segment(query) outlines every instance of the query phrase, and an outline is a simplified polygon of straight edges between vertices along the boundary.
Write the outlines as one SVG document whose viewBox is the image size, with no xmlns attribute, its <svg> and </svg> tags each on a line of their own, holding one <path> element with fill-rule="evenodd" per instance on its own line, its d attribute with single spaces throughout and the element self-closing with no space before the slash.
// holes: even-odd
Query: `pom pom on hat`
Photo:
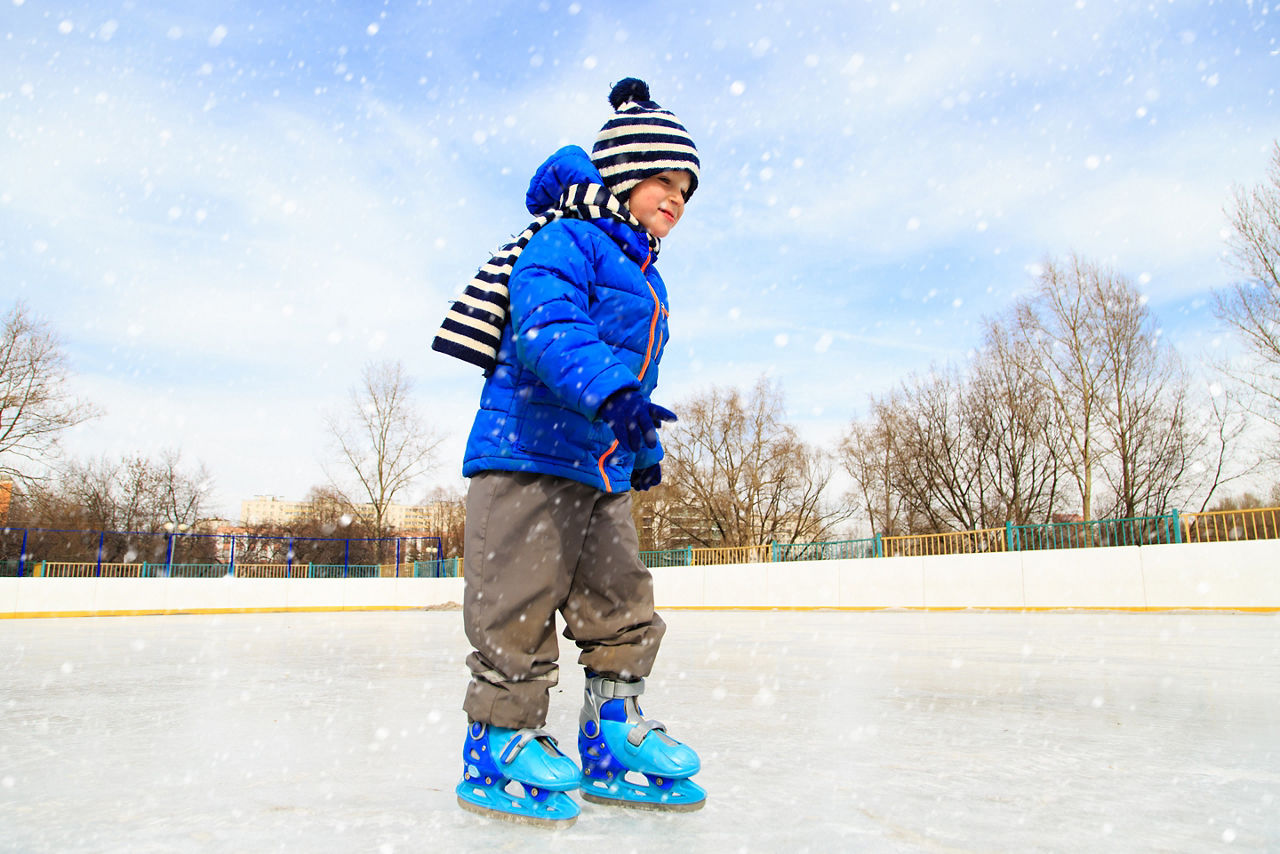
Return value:
<svg viewBox="0 0 1280 854">
<path fill-rule="evenodd" d="M 687 200 L 698 186 L 699 164 L 696 148 L 686 129 L 675 115 L 652 101 L 648 85 L 638 78 L 625 78 L 613 86 L 608 99 L 616 112 L 602 128 L 592 149 L 591 159 L 600 171 L 605 183 L 614 194 L 624 200 L 634 186 L 647 178 L 668 170 L 686 170 L 692 174 Z"/>
<path fill-rule="evenodd" d="M 629 101 L 640 102 L 650 101 L 649 88 L 645 82 L 636 78 L 625 78 L 613 86 L 609 96 L 609 101 L 612 107 L 616 110 Z"/>
</svg>

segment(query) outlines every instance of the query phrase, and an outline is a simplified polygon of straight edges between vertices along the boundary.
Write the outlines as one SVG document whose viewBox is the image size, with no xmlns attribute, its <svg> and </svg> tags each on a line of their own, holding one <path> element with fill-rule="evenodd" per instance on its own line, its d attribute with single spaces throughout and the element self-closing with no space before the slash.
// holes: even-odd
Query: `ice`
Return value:
<svg viewBox="0 0 1280 854">
<path fill-rule="evenodd" d="M 31 852 L 459 851 L 678 852 L 771 851 L 1018 851 L 1277 850 L 1280 840 L 1280 619 L 1273 615 L 1163 613 L 665 612 L 670 627 L 644 702 L 646 711 L 702 754 L 708 805 L 696 814 L 666 815 L 585 805 L 577 825 L 558 832 L 488 821 L 458 809 L 453 792 L 460 770 L 465 643 L 458 611 L 420 611 L 0 620 L 0 850 Z M 562 680 L 553 693 L 549 728 L 572 755 L 582 679 L 565 641 Z"/>
</svg>

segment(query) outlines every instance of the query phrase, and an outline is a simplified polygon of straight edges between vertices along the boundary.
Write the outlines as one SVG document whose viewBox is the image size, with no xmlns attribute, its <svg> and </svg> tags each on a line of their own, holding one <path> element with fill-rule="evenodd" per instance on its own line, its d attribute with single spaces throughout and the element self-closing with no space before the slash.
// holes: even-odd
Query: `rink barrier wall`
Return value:
<svg viewBox="0 0 1280 854">
<path fill-rule="evenodd" d="M 1226 542 L 967 555 L 854 559 L 653 568 L 656 606 L 668 609 L 1023 610 L 1230 610 L 1274 613 L 1280 611 L 1280 540 Z M 15 617 L 418 609 L 459 607 L 463 596 L 463 578 L 280 579 L 276 578 L 0 578 L 0 618 Z"/>
</svg>

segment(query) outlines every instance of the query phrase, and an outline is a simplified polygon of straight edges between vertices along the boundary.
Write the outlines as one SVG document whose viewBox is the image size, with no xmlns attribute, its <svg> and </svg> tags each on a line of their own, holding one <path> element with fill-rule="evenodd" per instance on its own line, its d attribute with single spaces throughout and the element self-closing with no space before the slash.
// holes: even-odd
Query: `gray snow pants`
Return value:
<svg viewBox="0 0 1280 854">
<path fill-rule="evenodd" d="M 631 493 L 608 494 L 581 483 L 547 475 L 489 471 L 471 477 L 466 506 L 464 622 L 466 634 L 474 649 L 466 660 L 472 676 L 463 705 L 470 720 L 508 728 L 541 727 L 546 723 L 550 688 L 558 682 L 555 612 L 560 611 L 565 623 L 564 636 L 578 644 L 580 665 L 601 675 L 624 680 L 649 676 L 666 625 L 654 611 L 652 577 L 638 557 L 638 540 L 631 514 Z"/>
</svg>

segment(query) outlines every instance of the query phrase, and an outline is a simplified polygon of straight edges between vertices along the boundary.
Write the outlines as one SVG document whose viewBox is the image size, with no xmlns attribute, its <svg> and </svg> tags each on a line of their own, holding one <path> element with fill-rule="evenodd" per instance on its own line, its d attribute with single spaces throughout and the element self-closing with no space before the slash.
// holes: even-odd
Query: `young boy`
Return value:
<svg viewBox="0 0 1280 854">
<path fill-rule="evenodd" d="M 483 814 L 555 826 L 572 824 L 580 808 L 567 793 L 581 786 L 583 798 L 598 803 L 681 810 L 701 808 L 706 793 L 690 779 L 701 767 L 696 753 L 642 715 L 638 702 L 666 627 L 654 610 L 651 574 L 639 560 L 629 489 L 648 489 L 661 481 L 659 427 L 676 415 L 650 402 L 667 336 L 667 292 L 653 264 L 661 240 L 678 224 L 699 177 L 696 149 L 679 119 L 650 100 L 647 84 L 628 77 L 609 93 L 615 112 L 600 132 L 590 155 L 575 145 L 560 149 L 535 172 L 526 197 L 527 208 L 540 217 L 478 273 L 464 297 L 454 305 L 433 347 L 486 367 L 487 379 L 465 453 L 463 474 L 471 479 L 466 506 L 464 623 L 473 651 L 466 660 L 472 675 L 463 706 L 469 719 L 458 799 L 462 807 Z M 555 612 L 565 621 L 564 636 L 576 642 L 587 678 L 579 731 L 581 772 L 544 729 L 550 689 L 558 680 Z"/>
</svg>

